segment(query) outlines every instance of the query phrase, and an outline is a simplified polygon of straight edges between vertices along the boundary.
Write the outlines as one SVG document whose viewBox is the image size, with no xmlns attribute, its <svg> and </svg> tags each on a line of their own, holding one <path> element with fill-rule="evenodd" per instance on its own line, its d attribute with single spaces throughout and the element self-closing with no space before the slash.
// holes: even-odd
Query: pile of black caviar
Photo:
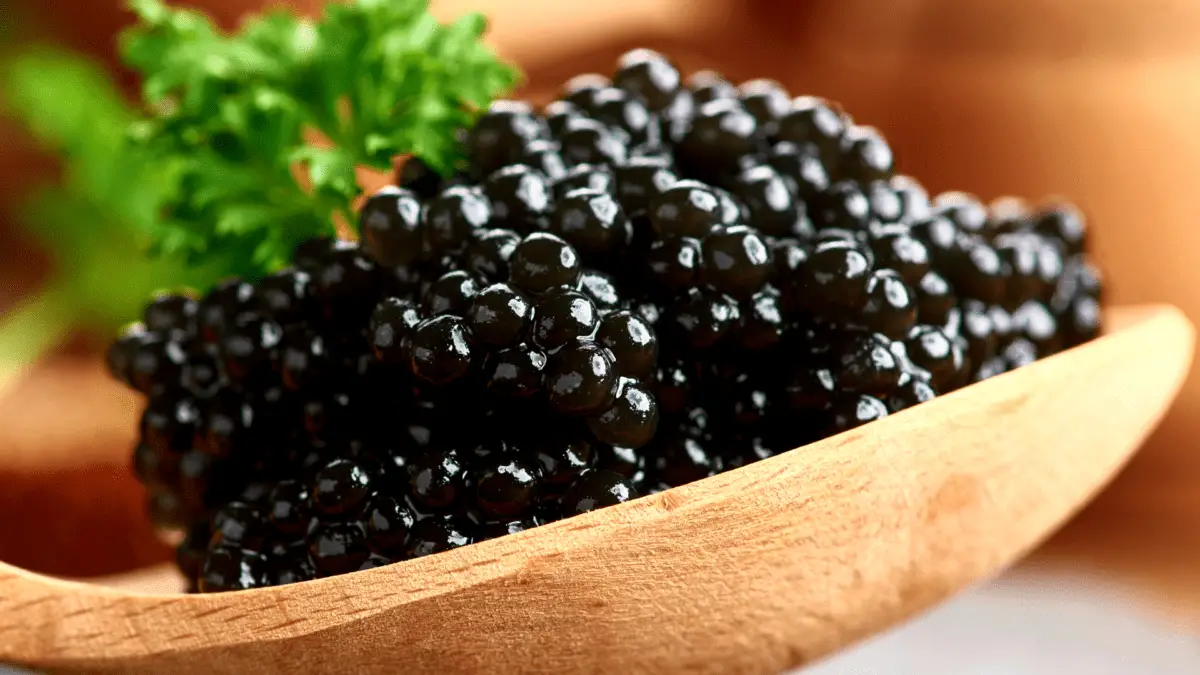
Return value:
<svg viewBox="0 0 1200 675">
<path fill-rule="evenodd" d="M 579 76 L 541 112 L 520 101 L 497 101 L 463 137 L 470 169 L 446 181 L 410 160 L 394 185 L 369 197 L 359 215 L 360 243 L 319 239 L 298 247 L 293 266 L 259 280 L 229 279 L 201 298 L 181 293 L 158 296 L 109 353 L 113 374 L 149 398 L 134 461 L 156 527 L 183 534 L 177 564 L 195 591 L 212 592 L 285 584 L 385 565 L 516 532 L 712 476 L 878 419 L 1088 340 L 1099 330 L 1100 276 L 1085 255 L 1085 220 L 1067 203 L 1032 206 L 1012 198 L 986 205 L 964 192 L 929 197 L 916 180 L 896 173 L 886 139 L 824 99 L 792 96 L 768 79 L 734 85 L 711 71 L 684 80 L 669 60 L 650 50 L 626 53 L 613 77 Z"/>
</svg>

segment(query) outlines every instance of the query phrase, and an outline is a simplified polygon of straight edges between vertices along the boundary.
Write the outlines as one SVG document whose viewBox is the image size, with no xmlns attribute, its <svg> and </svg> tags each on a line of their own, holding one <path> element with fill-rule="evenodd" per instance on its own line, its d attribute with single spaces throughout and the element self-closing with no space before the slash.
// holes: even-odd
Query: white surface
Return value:
<svg viewBox="0 0 1200 675">
<path fill-rule="evenodd" d="M 1200 673 L 1200 637 L 1174 633 L 1122 599 L 1118 592 L 1084 580 L 1050 576 L 1007 577 L 963 596 L 932 613 L 836 657 L 791 675 L 1195 675 Z M 15 675 L 20 672 L 0 667 L 0 675 Z"/>
<path fill-rule="evenodd" d="M 797 672 L 793 675 L 1195 675 L 1200 672 L 1200 637 L 1175 633 L 1123 598 L 1116 590 L 1080 579 L 1050 576 L 1008 577 L 960 597 L 936 611 L 825 662 Z"/>
</svg>

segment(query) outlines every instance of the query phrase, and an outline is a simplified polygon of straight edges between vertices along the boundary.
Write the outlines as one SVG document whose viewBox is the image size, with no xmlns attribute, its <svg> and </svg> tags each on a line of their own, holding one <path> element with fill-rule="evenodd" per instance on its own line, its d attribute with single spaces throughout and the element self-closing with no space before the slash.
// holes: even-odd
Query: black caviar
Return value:
<svg viewBox="0 0 1200 675">
<path fill-rule="evenodd" d="M 1089 257 L 1085 216 L 1069 203 L 985 202 L 962 191 L 930 196 L 916 179 L 897 173 L 897 159 L 879 129 L 857 123 L 830 100 L 792 95 L 771 79 L 735 84 L 710 70 L 687 77 L 663 54 L 640 48 L 623 56 L 612 76 L 580 75 L 542 111 L 520 101 L 496 101 L 461 138 L 467 163 L 445 181 L 417 159 L 406 162 L 395 185 L 367 197 L 359 212 L 357 242 L 316 239 L 298 247 L 292 265 L 260 280 L 229 279 L 202 295 L 180 292 L 158 294 L 107 354 L 111 373 L 147 398 L 132 464 L 156 526 L 185 534 L 176 559 L 192 590 L 214 593 L 283 584 L 374 568 L 522 531 L 714 475 L 873 421 L 1091 339 L 1100 332 L 1102 279 Z"/>
</svg>

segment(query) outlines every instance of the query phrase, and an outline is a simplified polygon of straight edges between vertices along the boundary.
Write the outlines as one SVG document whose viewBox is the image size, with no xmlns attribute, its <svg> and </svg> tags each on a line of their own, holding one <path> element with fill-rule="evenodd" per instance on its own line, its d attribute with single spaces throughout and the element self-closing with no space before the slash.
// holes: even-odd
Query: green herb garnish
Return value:
<svg viewBox="0 0 1200 675">
<path fill-rule="evenodd" d="M 128 126 L 137 118 L 134 109 L 126 103 L 103 69 L 85 58 L 59 50 L 36 47 L 7 60 L 0 69 L 0 82 L 5 112 L 22 120 L 40 143 L 63 156 L 60 182 L 40 185 L 27 196 L 17 219 L 51 255 L 55 274 L 40 291 L 0 319 L 0 382 L 58 342 L 74 327 L 83 326 L 109 331 L 135 316 L 154 289 L 184 285 L 203 288 L 227 273 L 227 261 L 215 259 L 191 268 L 169 259 L 155 259 L 144 256 L 167 183 L 146 156 L 125 140 Z"/>
<path fill-rule="evenodd" d="M 455 137 L 494 96 L 516 84 L 516 71 L 500 62 L 480 40 L 486 23 L 475 13 L 449 25 L 439 24 L 427 11 L 427 0 L 358 0 L 349 4 L 330 4 L 316 23 L 288 13 L 273 13 L 249 21 L 235 35 L 223 35 L 200 13 L 166 8 L 159 0 L 135 0 L 132 5 L 142 21 L 122 37 L 123 59 L 143 73 L 146 104 L 163 113 L 136 127 L 137 137 L 159 165 L 169 167 L 177 186 L 166 205 L 167 216 L 150 233 L 163 253 L 198 259 L 232 250 L 248 256 L 246 274 L 271 270 L 285 264 L 296 244 L 315 235 L 333 233 L 334 213 L 352 225 L 351 201 L 360 194 L 355 168 L 389 169 L 396 156 L 411 153 L 446 175 L 462 161 Z M 302 166 L 305 187 L 294 174 Z M 332 145 L 313 143 L 315 136 Z"/>
<path fill-rule="evenodd" d="M 143 112 L 126 104 L 100 68 L 83 58 L 60 50 L 29 50 L 0 65 L 0 94 L 5 112 L 24 122 L 38 139 L 64 156 L 62 183 L 38 189 L 20 216 L 55 258 L 56 276 L 43 293 L 0 321 L 0 357 L 10 366 L 27 362 L 58 341 L 72 326 L 85 325 L 107 330 L 132 319 L 153 289 L 187 285 L 203 290 L 224 276 L 261 276 L 286 264 L 296 244 L 313 236 L 336 233 L 338 220 L 353 228 L 352 204 L 361 192 L 355 172 L 361 168 L 388 170 L 397 156 L 412 154 L 445 175 L 463 164 L 456 137 L 493 98 L 517 84 L 518 74 L 480 41 L 486 22 L 476 13 L 444 26 L 427 13 L 428 0 L 360 0 L 328 6 L 316 22 L 282 11 L 251 18 L 236 33 L 221 33 L 203 13 L 168 7 L 159 0 L 131 0 L 139 22 L 120 37 L 124 61 L 143 75 Z"/>
</svg>

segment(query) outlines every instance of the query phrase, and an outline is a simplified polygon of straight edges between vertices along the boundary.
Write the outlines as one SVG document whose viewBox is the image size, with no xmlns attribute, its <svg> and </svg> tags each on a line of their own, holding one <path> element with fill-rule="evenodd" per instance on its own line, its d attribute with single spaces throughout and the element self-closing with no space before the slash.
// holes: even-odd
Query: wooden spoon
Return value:
<svg viewBox="0 0 1200 675">
<path fill-rule="evenodd" d="M 0 564 L 0 660 L 53 670 L 184 674 L 239 673 L 775 673 L 803 664 L 903 620 L 1011 563 L 1056 528 L 1111 478 L 1165 412 L 1188 370 L 1193 348 L 1193 328 L 1177 309 L 1157 306 L 1117 309 L 1108 315 L 1108 336 L 858 429 L 755 464 L 657 495 L 507 537 L 388 567 L 284 587 L 215 595 L 181 595 L 168 573 L 151 574 L 130 588 L 130 579 L 110 587 L 47 578 Z"/>
</svg>

